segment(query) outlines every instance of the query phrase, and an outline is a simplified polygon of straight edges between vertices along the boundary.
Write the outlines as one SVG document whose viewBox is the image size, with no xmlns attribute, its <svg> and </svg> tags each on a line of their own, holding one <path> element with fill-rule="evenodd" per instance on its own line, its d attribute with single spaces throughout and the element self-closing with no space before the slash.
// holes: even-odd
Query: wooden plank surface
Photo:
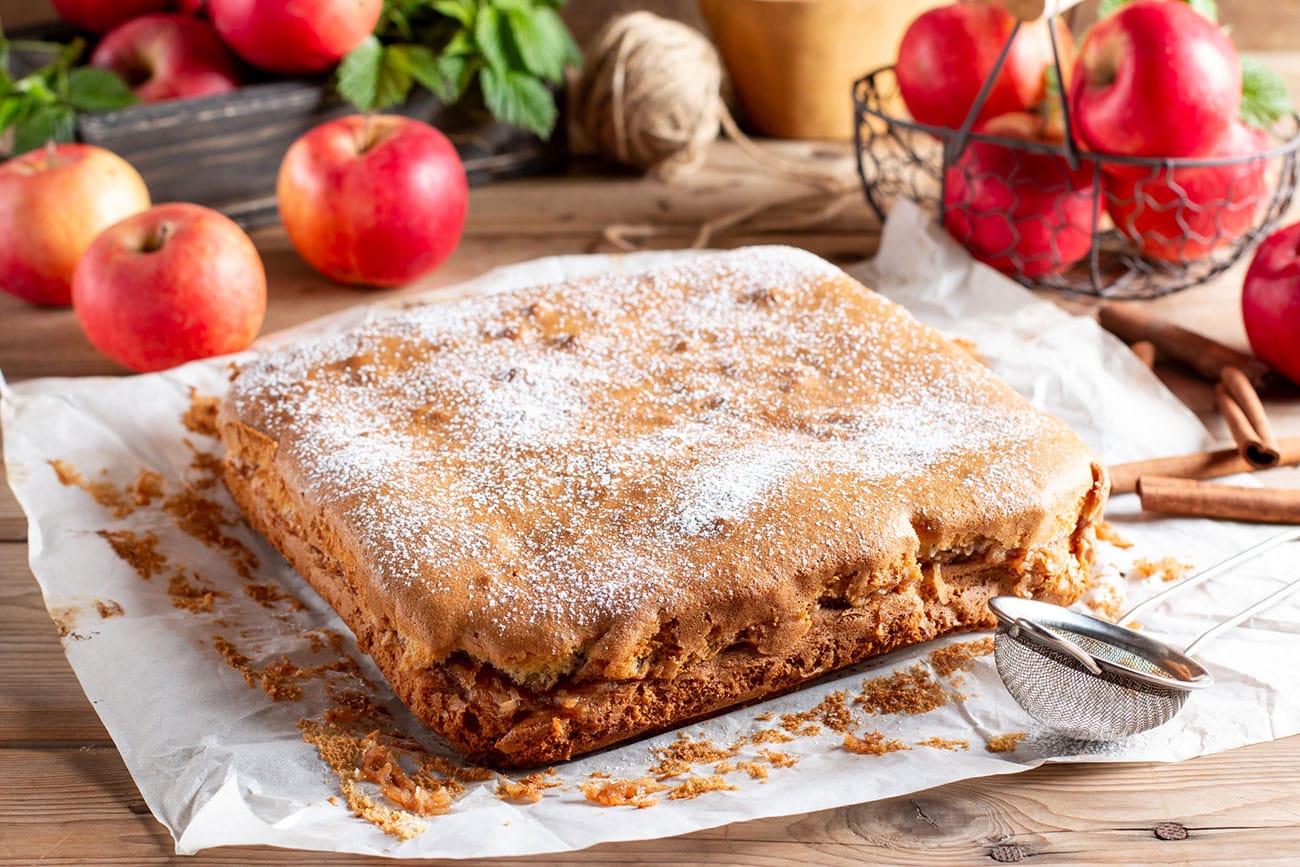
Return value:
<svg viewBox="0 0 1300 867">
<path fill-rule="evenodd" d="M 883 864 L 987 864 L 994 850 L 1044 863 L 1293 863 L 1300 859 L 1300 738 L 1291 738 L 1174 765 L 1054 766 L 1014 776 L 970 781 L 874 804 L 739 824 L 671 839 L 604 845 L 584 852 L 498 863 Z M 26 562 L 25 522 L 7 488 L 0 490 L 0 737 L 0 864 L 162 864 L 176 861 L 168 834 L 150 815 L 69 668 Z M 580 163 L 572 177 L 518 182 L 474 190 L 466 240 L 438 273 L 404 290 L 381 292 L 334 285 L 318 277 L 297 258 L 279 229 L 256 233 L 272 285 L 266 330 L 275 330 L 360 302 L 448 285 L 502 264 L 549 254 L 609 250 L 601 231 L 611 223 L 653 222 L 665 229 L 656 246 L 681 246 L 700 223 L 760 195 L 778 199 L 801 189 L 777 178 L 757 176 L 733 147 L 721 145 L 703 174 L 673 186 Z M 121 373 L 85 343 L 70 312 L 32 309 L 6 296 L 0 299 L 0 367 L 13 381 L 35 376 Z M 726 239 L 724 244 L 790 242 L 846 263 L 874 251 L 879 227 L 857 202 L 828 226 L 795 233 L 775 224 Z M 1237 345 L 1245 343 L 1233 310 L 1235 283 L 1230 279 L 1157 302 L 1161 312 Z M 184 864 L 333 864 L 378 862 L 262 848 L 240 848 L 203 853 Z M 1171 369 L 1164 373 L 1194 409 L 1211 410 L 1204 385 Z M 826 146 L 789 144 L 780 148 L 789 156 L 834 165 L 845 153 Z M 1281 431 L 1300 433 L 1300 400 L 1284 397 L 1271 400 Z M 1157 840 L 1151 828 L 1163 821 L 1180 822 L 1190 830 L 1189 840 Z"/>
</svg>

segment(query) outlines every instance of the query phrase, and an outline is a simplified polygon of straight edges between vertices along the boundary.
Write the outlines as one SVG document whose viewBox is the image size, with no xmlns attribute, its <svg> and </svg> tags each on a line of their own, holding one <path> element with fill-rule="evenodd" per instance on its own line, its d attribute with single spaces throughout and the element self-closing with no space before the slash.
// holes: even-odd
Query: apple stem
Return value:
<svg viewBox="0 0 1300 867">
<path fill-rule="evenodd" d="M 45 149 L 46 167 L 49 168 L 54 166 L 57 154 L 56 145 L 55 140 L 51 137 L 45 141 Z"/>
<path fill-rule="evenodd" d="M 361 140 L 358 146 L 358 152 L 363 154 L 369 149 L 372 144 L 371 137 L 371 131 L 373 112 L 368 110 L 363 116 L 363 126 L 361 132 Z"/>
<path fill-rule="evenodd" d="M 173 232 L 173 227 L 171 223 L 167 222 L 162 222 L 154 232 L 147 236 L 142 247 L 142 252 L 149 253 L 155 252 L 162 249 L 168 239 Z"/>
</svg>

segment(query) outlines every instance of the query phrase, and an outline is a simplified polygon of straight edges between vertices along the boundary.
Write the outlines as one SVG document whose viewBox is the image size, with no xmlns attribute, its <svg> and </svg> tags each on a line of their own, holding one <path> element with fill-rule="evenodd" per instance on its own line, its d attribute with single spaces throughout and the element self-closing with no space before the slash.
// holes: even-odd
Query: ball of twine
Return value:
<svg viewBox="0 0 1300 867">
<path fill-rule="evenodd" d="M 645 12 L 634 12 L 614 19 L 598 34 L 588 50 L 583 72 L 574 92 L 575 119 L 602 154 L 623 163 L 669 176 L 690 172 L 701 165 L 719 130 L 723 73 L 719 56 L 709 40 L 687 25 Z"/>
</svg>

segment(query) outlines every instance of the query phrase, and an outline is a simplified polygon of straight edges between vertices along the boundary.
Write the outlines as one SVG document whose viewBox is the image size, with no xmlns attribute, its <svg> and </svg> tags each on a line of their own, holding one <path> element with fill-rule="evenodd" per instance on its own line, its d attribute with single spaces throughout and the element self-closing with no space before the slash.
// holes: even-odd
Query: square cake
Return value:
<svg viewBox="0 0 1300 867">
<path fill-rule="evenodd" d="M 1006 593 L 1070 604 L 1083 592 L 1108 483 L 1102 466 L 1067 425 L 1033 407 L 962 349 L 827 262 L 789 248 L 750 248 L 693 259 L 644 274 L 623 273 L 412 308 L 352 331 L 272 351 L 239 368 L 219 414 L 226 484 L 248 519 L 332 605 L 416 716 L 474 761 L 506 769 L 551 763 L 778 693 L 837 668 L 916 642 L 994 624 L 985 600 Z"/>
</svg>

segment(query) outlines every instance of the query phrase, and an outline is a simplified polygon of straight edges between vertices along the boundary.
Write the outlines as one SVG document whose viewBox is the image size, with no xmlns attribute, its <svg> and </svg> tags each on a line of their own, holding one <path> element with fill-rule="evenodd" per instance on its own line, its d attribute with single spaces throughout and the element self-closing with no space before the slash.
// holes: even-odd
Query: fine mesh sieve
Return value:
<svg viewBox="0 0 1300 867">
<path fill-rule="evenodd" d="M 1060 733 L 1086 740 L 1113 740 L 1136 734 L 1166 723 L 1181 709 L 1191 691 L 1209 686 L 1213 678 L 1190 654 L 1200 645 L 1300 589 L 1298 577 L 1270 595 L 1202 633 L 1183 651 L 1124 627 L 1048 603 L 1008 596 L 992 598 L 988 605 L 999 621 L 994 644 L 995 663 L 1008 692 L 1029 714 Z M 1184 580 L 1134 607 L 1118 619 L 1122 624 L 1175 593 L 1220 575 L 1271 549 L 1300 538 L 1299 526 L 1248 548 Z"/>
</svg>

